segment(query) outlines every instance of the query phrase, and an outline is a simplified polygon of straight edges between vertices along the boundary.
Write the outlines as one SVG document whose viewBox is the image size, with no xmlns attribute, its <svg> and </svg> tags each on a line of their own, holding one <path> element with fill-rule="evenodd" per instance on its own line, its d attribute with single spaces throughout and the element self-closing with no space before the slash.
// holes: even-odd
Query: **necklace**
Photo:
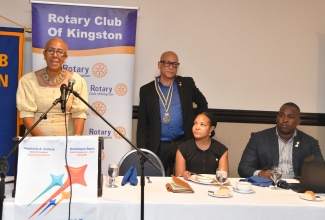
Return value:
<svg viewBox="0 0 325 220">
<path fill-rule="evenodd" d="M 164 124 L 168 124 L 170 122 L 170 118 L 169 111 L 168 113 L 171 104 L 173 92 L 173 80 L 171 84 L 170 84 L 168 92 L 166 98 L 165 96 L 159 85 L 159 79 L 157 76 L 157 80 L 155 77 L 155 85 L 156 91 L 165 110 L 165 112 L 163 118 L 163 122 Z M 158 80 L 158 84 L 157 86 L 157 82 Z"/>
<path fill-rule="evenodd" d="M 46 84 L 53 86 L 56 86 L 63 82 L 64 78 L 65 80 L 66 74 L 65 70 L 62 70 L 58 78 L 52 78 L 48 75 L 47 70 L 48 69 L 44 68 L 42 73 L 41 74 L 42 78 Z"/>
</svg>

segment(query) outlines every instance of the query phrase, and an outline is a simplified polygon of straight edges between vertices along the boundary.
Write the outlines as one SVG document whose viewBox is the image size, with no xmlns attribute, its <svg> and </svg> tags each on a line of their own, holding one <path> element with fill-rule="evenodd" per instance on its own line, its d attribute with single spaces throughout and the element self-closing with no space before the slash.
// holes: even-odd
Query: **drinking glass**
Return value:
<svg viewBox="0 0 325 220">
<path fill-rule="evenodd" d="M 276 190 L 279 189 L 277 186 L 279 180 L 281 179 L 282 175 L 282 171 L 281 167 L 276 166 L 272 166 L 271 169 L 271 178 L 274 182 L 274 187 L 272 189 Z"/>
<path fill-rule="evenodd" d="M 108 174 L 110 178 L 112 181 L 109 182 L 111 183 L 107 186 L 110 188 L 115 188 L 119 186 L 115 185 L 115 178 L 119 176 L 119 168 L 117 164 L 113 163 L 111 164 L 109 164 L 108 170 Z"/>
<path fill-rule="evenodd" d="M 227 178 L 227 171 L 224 169 L 217 169 L 216 172 L 216 178 L 218 182 L 221 186 L 226 182 Z"/>
</svg>

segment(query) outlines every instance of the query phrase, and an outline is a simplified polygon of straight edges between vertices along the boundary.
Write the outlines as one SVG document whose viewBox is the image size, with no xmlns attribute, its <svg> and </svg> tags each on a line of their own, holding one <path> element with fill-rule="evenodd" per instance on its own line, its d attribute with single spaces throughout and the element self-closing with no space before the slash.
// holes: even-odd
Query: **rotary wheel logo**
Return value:
<svg viewBox="0 0 325 220">
<path fill-rule="evenodd" d="M 117 84 L 119 85 L 116 85 L 115 89 L 115 93 L 120 96 L 124 96 L 127 92 L 127 86 L 125 84 L 121 83 Z"/>
<path fill-rule="evenodd" d="M 126 131 L 124 127 L 122 127 L 120 126 L 115 128 L 124 136 L 126 135 Z M 115 131 L 114 130 L 114 135 L 117 139 L 121 139 L 122 137 Z"/>
<path fill-rule="evenodd" d="M 92 105 L 93 108 L 101 115 L 103 115 L 106 111 L 106 107 L 104 103 L 100 101 L 96 101 L 98 102 L 94 102 Z M 97 116 L 97 114 L 92 111 L 93 114 Z"/>
<path fill-rule="evenodd" d="M 102 63 L 97 63 L 93 66 L 92 71 L 94 76 L 98 78 L 102 78 L 103 77 L 107 74 L 108 70 L 108 68 Z"/>
</svg>

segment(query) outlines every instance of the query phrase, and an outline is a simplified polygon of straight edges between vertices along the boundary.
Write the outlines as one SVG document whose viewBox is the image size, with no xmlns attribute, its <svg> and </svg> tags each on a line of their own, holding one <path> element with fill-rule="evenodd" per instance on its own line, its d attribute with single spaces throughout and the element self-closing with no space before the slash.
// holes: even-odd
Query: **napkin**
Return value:
<svg viewBox="0 0 325 220">
<path fill-rule="evenodd" d="M 251 176 L 251 177 L 239 180 L 241 181 L 250 182 L 252 185 L 261 186 L 259 185 L 267 187 L 271 185 L 272 185 L 273 181 L 269 179 L 257 176 Z"/>
<path fill-rule="evenodd" d="M 173 175 L 171 175 L 173 180 L 173 183 L 168 183 L 165 185 L 167 189 L 167 191 L 177 193 L 194 193 L 194 191 L 189 184 Z"/>
<path fill-rule="evenodd" d="M 135 186 L 137 185 L 138 181 L 137 176 L 137 172 L 136 167 L 132 166 L 131 166 L 124 176 L 122 180 L 121 185 L 123 186 L 128 182 L 130 182 L 130 185 Z"/>
</svg>

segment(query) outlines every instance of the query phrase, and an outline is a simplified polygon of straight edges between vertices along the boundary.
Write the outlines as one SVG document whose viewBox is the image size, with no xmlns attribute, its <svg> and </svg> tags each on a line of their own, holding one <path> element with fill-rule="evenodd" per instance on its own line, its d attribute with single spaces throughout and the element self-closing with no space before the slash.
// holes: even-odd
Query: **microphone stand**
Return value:
<svg viewBox="0 0 325 220">
<path fill-rule="evenodd" d="M 154 163 L 143 151 L 134 145 L 122 134 L 112 125 L 103 117 L 90 105 L 76 92 L 72 89 L 71 88 L 71 92 L 77 97 L 85 104 L 98 116 L 108 125 L 116 132 L 128 143 L 134 148 L 137 150 L 138 154 L 142 155 L 141 156 L 140 162 L 141 166 L 141 182 L 140 180 L 141 188 L 141 220 L 145 219 L 144 218 L 144 186 L 145 182 L 144 173 L 144 164 L 147 160 L 148 161 L 158 170 L 162 173 L 162 171 L 159 166 Z"/>
<path fill-rule="evenodd" d="M 6 155 L 1 158 L 0 163 L 0 175 L 1 179 L 0 186 L 0 220 L 2 220 L 3 209 L 3 205 L 5 197 L 5 181 L 6 175 L 10 168 L 7 158 L 17 149 L 19 145 L 31 132 L 40 122 L 41 120 L 46 119 L 47 119 L 47 113 L 57 104 L 61 101 L 61 98 L 59 98 L 55 100 L 50 108 L 45 112 L 40 117 L 25 134 L 25 135 L 22 136 L 14 146 Z"/>
</svg>

